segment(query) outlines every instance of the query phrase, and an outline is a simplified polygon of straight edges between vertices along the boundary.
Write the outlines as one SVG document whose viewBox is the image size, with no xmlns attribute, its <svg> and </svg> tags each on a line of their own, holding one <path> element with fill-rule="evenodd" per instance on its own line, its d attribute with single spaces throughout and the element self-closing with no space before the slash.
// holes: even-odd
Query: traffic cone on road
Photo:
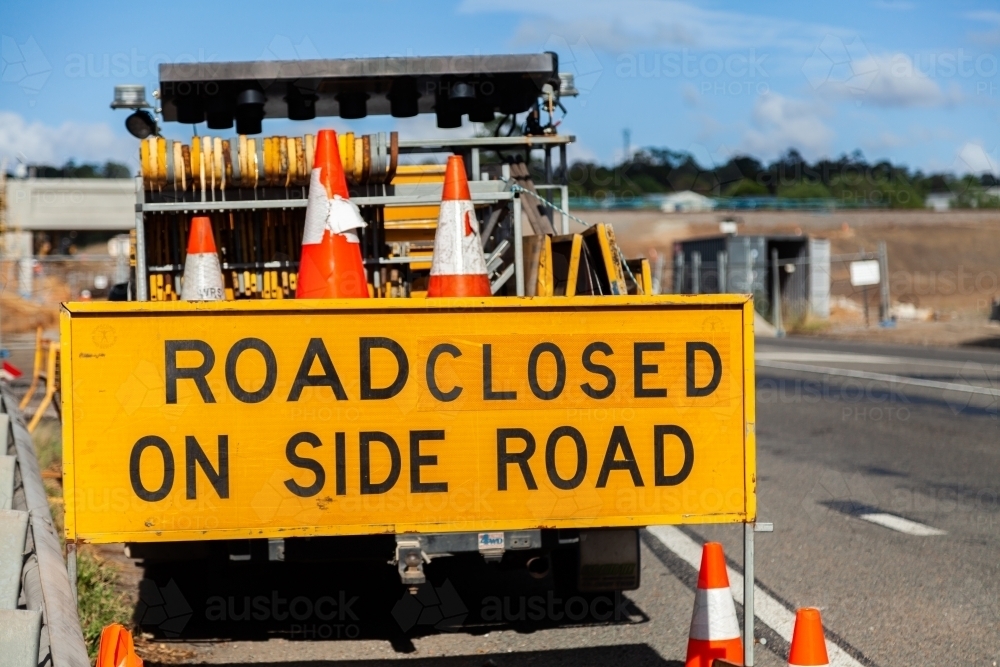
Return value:
<svg viewBox="0 0 1000 667">
<path fill-rule="evenodd" d="M 722 659 L 739 665 L 743 665 L 743 650 L 734 601 L 731 593 L 722 544 L 709 542 L 704 545 L 690 630 L 686 662 L 686 667 L 712 667 L 714 660 Z"/>
<path fill-rule="evenodd" d="M 320 130 L 316 137 L 314 164 L 311 177 L 295 298 L 369 298 L 366 273 L 356 230 L 366 226 L 358 209 L 350 200 L 339 152 L 336 133 L 332 130 Z"/>
<path fill-rule="evenodd" d="M 788 663 L 790 667 L 827 667 L 829 662 L 820 611 L 815 608 L 803 608 L 797 610 Z"/>
<path fill-rule="evenodd" d="M 114 623 L 105 627 L 102 631 L 95 667 L 143 667 L 143 660 L 136 654 L 131 633 L 122 624 Z"/>
<path fill-rule="evenodd" d="M 187 301 L 213 301 L 224 300 L 225 296 L 221 268 L 209 217 L 200 216 L 192 218 L 180 299 Z"/>
<path fill-rule="evenodd" d="M 472 203 L 463 161 L 460 156 L 449 156 L 447 164 L 442 199 L 435 239 L 427 297 L 477 296 L 492 296 L 480 237 L 478 221 Z"/>
</svg>

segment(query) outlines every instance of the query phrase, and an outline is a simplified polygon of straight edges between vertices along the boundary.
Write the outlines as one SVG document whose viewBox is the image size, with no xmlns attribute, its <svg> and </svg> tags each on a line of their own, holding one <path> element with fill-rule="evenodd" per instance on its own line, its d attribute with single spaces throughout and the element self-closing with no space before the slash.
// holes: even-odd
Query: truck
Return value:
<svg viewBox="0 0 1000 667">
<path fill-rule="evenodd" d="M 127 125 L 141 141 L 130 276 L 125 303 L 65 304 L 62 323 L 68 543 L 125 542 L 128 554 L 147 563 L 191 559 L 284 561 L 361 559 L 392 564 L 404 588 L 416 595 L 436 559 L 464 553 L 524 571 L 552 585 L 580 591 L 628 591 L 640 586 L 639 528 L 650 523 L 745 522 L 753 520 L 752 304 L 747 296 L 656 297 L 646 259 L 625 259 L 608 224 L 585 225 L 569 211 L 566 149 L 575 137 L 558 134 L 558 114 L 576 90 L 553 52 L 540 54 L 161 65 L 157 112 L 164 122 L 199 124 L 236 135 L 166 139 L 140 90 L 118 90 L 115 106 L 133 110 Z M 402 137 L 395 132 L 339 133 L 340 156 L 353 201 L 367 224 L 359 236 L 371 299 L 326 302 L 293 299 L 316 137 L 260 136 L 265 119 L 405 117 L 434 113 L 439 128 L 458 128 L 464 116 L 486 128 L 478 137 L 432 140 Z M 463 155 L 493 296 L 476 299 L 425 299 L 444 168 L 421 157 Z M 225 300 L 215 303 L 180 302 L 187 233 L 192 215 L 211 217 L 224 281 Z M 703 445 L 716 436 L 738 445 L 737 455 Z M 664 408 L 698 407 L 687 420 L 664 414 Z M 714 490 L 685 496 L 692 483 Z"/>
</svg>

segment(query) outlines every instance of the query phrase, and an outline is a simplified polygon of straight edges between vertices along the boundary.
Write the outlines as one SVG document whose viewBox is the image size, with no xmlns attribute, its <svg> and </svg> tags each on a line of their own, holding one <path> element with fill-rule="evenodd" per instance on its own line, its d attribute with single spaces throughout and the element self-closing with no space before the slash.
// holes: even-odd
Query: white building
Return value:
<svg viewBox="0 0 1000 667">
<path fill-rule="evenodd" d="M 660 207 L 663 212 L 686 212 L 709 211 L 713 210 L 715 206 L 715 202 L 710 198 L 689 190 L 671 194 L 663 198 Z"/>
<path fill-rule="evenodd" d="M 39 178 L 35 179 L 6 179 L 6 228 L 28 231 L 88 231 L 95 230 L 127 232 L 135 227 L 135 179 L 83 179 Z"/>
<path fill-rule="evenodd" d="M 925 199 L 925 207 L 936 212 L 942 212 L 950 210 L 954 196 L 952 193 L 944 192 L 938 193 L 929 193 Z"/>
</svg>

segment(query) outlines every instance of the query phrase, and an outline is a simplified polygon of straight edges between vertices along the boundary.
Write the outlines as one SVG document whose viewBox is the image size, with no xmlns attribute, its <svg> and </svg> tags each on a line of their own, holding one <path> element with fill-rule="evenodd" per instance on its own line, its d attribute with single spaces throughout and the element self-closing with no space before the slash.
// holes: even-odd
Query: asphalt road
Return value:
<svg viewBox="0 0 1000 667">
<path fill-rule="evenodd" d="M 757 416 L 760 520 L 774 522 L 775 532 L 757 534 L 758 634 L 768 643 L 757 648 L 757 665 L 786 665 L 791 610 L 801 605 L 821 608 L 836 665 L 996 665 L 1000 657 L 1000 428 L 998 413 L 1000 352 L 889 347 L 806 340 L 757 340 Z M 736 576 L 742 571 L 742 526 L 698 526 L 692 528 L 642 531 L 642 587 L 619 600 L 549 599 L 523 572 L 481 568 L 459 558 L 436 562 L 430 569 L 434 591 L 411 609 L 392 569 L 378 564 L 364 571 L 326 566 L 238 563 L 224 571 L 147 568 L 142 615 L 153 608 L 156 644 L 173 618 L 182 638 L 167 647 L 187 651 L 184 662 L 222 664 L 330 662 L 371 666 L 402 657 L 437 665 L 683 665 L 696 576 L 689 549 L 707 539 L 722 541 Z M 248 594 L 290 600 L 303 596 L 313 607 L 324 594 L 338 601 L 337 615 L 316 621 L 318 606 L 300 621 L 269 611 L 264 623 L 239 620 Z M 540 622 L 517 618 L 521 602 L 532 598 L 547 611 Z"/>
</svg>

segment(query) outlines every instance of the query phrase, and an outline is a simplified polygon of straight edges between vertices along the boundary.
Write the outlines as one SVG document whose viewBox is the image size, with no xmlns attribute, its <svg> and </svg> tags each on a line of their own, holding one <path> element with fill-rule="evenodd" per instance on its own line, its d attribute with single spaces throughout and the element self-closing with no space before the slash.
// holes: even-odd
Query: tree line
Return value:
<svg viewBox="0 0 1000 667">
<path fill-rule="evenodd" d="M 1000 199 L 988 190 L 1000 185 L 996 176 L 989 174 L 979 176 L 944 173 L 926 173 L 886 161 L 868 162 L 860 151 L 834 159 L 822 159 L 810 163 L 794 148 L 767 165 L 753 156 L 737 155 L 722 164 L 702 164 L 691 153 L 663 148 L 645 148 L 634 153 L 626 160 L 613 166 L 581 161 L 572 164 L 568 174 L 571 196 L 624 199 L 690 190 L 707 196 L 720 197 L 772 197 L 792 199 L 835 199 L 844 205 L 901 208 L 923 208 L 929 195 L 941 193 L 951 197 L 951 207 L 999 207 Z"/>
<path fill-rule="evenodd" d="M 77 163 L 72 159 L 60 166 L 56 166 L 45 164 L 39 164 L 29 165 L 23 169 L 24 174 L 8 173 L 8 178 L 14 175 L 40 178 L 75 178 L 80 179 L 103 178 L 129 178 L 132 174 L 131 170 L 126 164 L 109 160 L 103 163 Z"/>
</svg>

